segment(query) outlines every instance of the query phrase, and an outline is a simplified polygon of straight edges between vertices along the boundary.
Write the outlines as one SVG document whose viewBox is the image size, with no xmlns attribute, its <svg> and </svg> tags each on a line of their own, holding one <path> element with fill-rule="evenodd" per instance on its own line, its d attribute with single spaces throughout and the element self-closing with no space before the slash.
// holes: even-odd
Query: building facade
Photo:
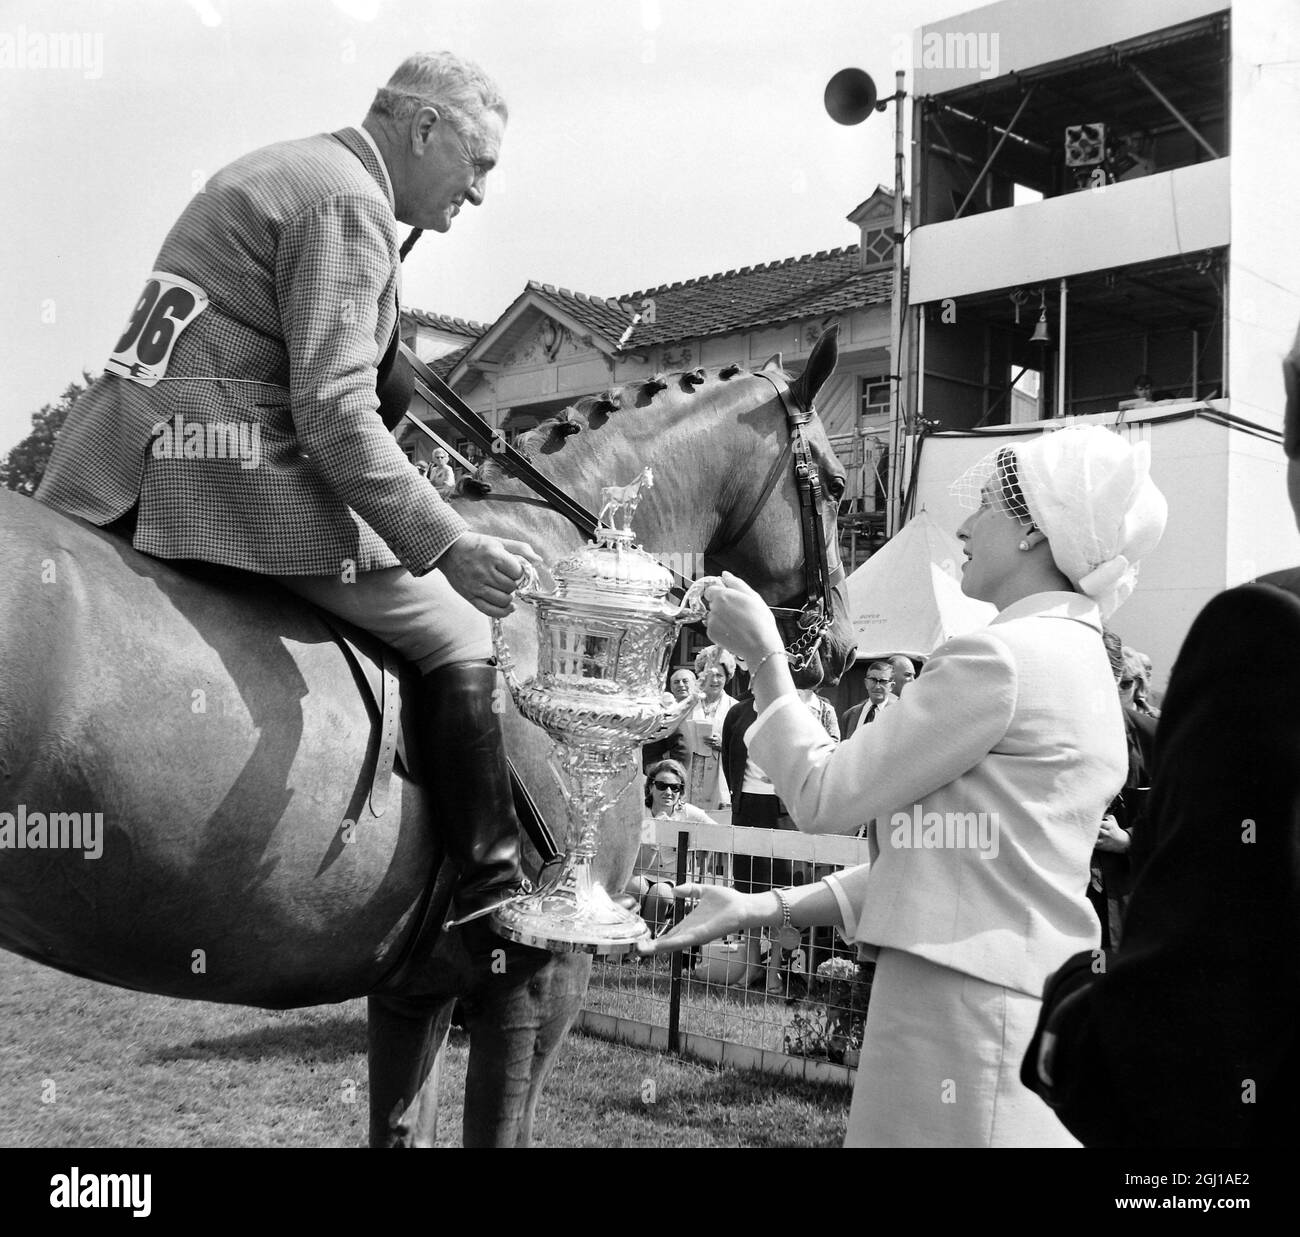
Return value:
<svg viewBox="0 0 1300 1237">
<path fill-rule="evenodd" d="M 917 226 L 910 236 L 908 384 L 912 405 L 935 430 L 910 441 L 911 503 L 954 525 L 964 517 L 946 491 L 951 478 L 1001 442 L 1071 420 L 1092 420 L 1151 446 L 1153 476 L 1170 501 L 1169 527 L 1161 547 L 1144 566 L 1138 590 L 1112 621 L 1126 641 L 1151 653 L 1162 681 L 1195 615 L 1214 592 L 1300 559 L 1300 544 L 1285 493 L 1280 362 L 1300 321 L 1300 249 L 1290 234 L 1289 197 L 1279 186 L 1277 135 L 1300 129 L 1300 73 L 1300 28 L 1293 5 L 1279 0 L 1151 0 L 1132 6 L 1101 0 L 1006 0 L 921 29 L 914 42 L 913 201 Z M 1144 374 L 1154 390 L 1135 389 Z"/>
</svg>

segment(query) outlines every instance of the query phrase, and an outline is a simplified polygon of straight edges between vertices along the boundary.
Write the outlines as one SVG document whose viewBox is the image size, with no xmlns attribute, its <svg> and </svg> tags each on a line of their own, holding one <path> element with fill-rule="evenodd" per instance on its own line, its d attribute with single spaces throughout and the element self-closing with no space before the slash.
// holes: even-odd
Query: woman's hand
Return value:
<svg viewBox="0 0 1300 1237">
<path fill-rule="evenodd" d="M 709 609 L 705 621 L 708 634 L 713 642 L 743 657 L 751 667 L 767 653 L 784 647 L 773 615 L 759 594 L 741 579 L 729 572 L 723 572 L 720 582 L 709 587 L 703 595 Z"/>
<path fill-rule="evenodd" d="M 1105 815 L 1102 820 L 1100 833 L 1096 845 L 1096 849 L 1106 852 L 1121 853 L 1127 852 L 1131 845 L 1131 835 L 1119 826 L 1116 818 L 1112 815 Z"/>
<path fill-rule="evenodd" d="M 685 884 L 674 888 L 674 896 L 696 901 L 696 905 L 681 923 L 652 941 L 638 942 L 637 949 L 639 953 L 647 955 L 675 951 L 715 940 L 754 925 L 751 896 L 722 885 Z"/>
</svg>

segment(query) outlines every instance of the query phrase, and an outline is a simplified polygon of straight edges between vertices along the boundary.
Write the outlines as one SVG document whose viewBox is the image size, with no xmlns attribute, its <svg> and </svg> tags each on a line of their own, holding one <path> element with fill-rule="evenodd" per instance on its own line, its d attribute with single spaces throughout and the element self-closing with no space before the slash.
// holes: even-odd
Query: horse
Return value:
<svg viewBox="0 0 1300 1237">
<path fill-rule="evenodd" d="M 464 1145 L 528 1145 L 538 1096 L 586 990 L 592 956 L 565 952 L 485 978 L 451 931 L 439 933 L 453 887 L 418 771 L 397 757 L 382 780 L 391 732 L 408 719 L 398 689 L 410 673 L 360 638 L 340 639 L 317 611 L 258 576 L 187 571 L 136 552 L 124 539 L 26 498 L 0 491 L 0 544 L 6 575 L 0 609 L 0 947 L 70 973 L 126 988 L 186 998 L 280 1009 L 368 997 L 370 1142 L 382 1146 L 434 1146 L 440 1057 L 455 999 L 462 998 L 471 1040 L 463 1133 Z M 530 432 L 520 444 L 539 469 L 570 495 L 594 497 L 602 480 L 636 472 L 649 460 L 662 479 L 637 513 L 641 543 L 746 577 L 772 605 L 799 599 L 806 589 L 798 489 L 790 467 L 786 401 L 807 410 L 837 361 L 831 334 L 792 381 L 775 359 L 756 372 L 733 366 L 629 384 L 616 402 L 583 400 Z M 456 496 L 455 507 L 479 531 L 529 540 L 549 564 L 583 544 L 578 529 L 488 462 L 477 495 Z M 607 890 L 623 890 L 635 860 L 641 805 L 630 788 L 603 817 L 593 875 Z M 563 819 L 563 806 L 546 770 L 548 741 L 515 712 L 502 691 L 507 750 L 548 821 Z M 815 415 L 803 426 L 822 489 L 820 534 L 835 555 L 835 508 L 845 476 Z M 852 633 L 841 584 L 820 656 L 832 682 L 852 657 Z M 522 675 L 536 663 L 532 615 L 519 609 L 504 628 Z M 541 857 L 529 846 L 526 863 L 536 873 Z"/>
</svg>

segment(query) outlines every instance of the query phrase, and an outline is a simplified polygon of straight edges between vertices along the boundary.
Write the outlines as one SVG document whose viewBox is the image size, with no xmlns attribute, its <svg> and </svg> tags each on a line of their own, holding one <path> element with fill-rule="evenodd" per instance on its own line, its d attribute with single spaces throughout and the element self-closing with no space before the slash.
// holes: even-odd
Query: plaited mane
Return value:
<svg viewBox="0 0 1300 1237">
<path fill-rule="evenodd" d="M 553 451 L 562 449 L 565 439 L 580 432 L 591 418 L 636 414 L 652 406 L 659 395 L 675 386 L 685 394 L 693 394 L 706 383 L 708 376 L 703 367 L 690 370 L 663 373 L 610 388 L 596 395 L 582 397 L 558 413 L 542 421 L 518 438 L 514 445 L 525 458 L 532 460 L 538 451 L 549 445 Z M 481 464 L 474 478 L 465 478 L 465 488 L 460 492 L 479 497 L 489 492 L 489 470 L 500 466 L 489 457 Z M 724 381 L 749 371 L 734 362 L 717 371 L 717 379 Z"/>
</svg>

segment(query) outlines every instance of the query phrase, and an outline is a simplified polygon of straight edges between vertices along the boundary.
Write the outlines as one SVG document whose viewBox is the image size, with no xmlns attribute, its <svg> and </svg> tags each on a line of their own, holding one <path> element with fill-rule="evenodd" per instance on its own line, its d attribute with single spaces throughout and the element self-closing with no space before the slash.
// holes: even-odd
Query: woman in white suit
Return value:
<svg viewBox="0 0 1300 1237">
<path fill-rule="evenodd" d="M 756 592 L 729 574 L 707 592 L 710 638 L 747 659 L 759 714 L 746 740 L 802 831 L 852 834 L 864 820 L 875 820 L 871 863 L 799 888 L 747 895 L 721 887 L 685 887 L 699 906 L 649 949 L 682 948 L 750 927 L 837 925 L 847 937 L 879 952 L 846 1146 L 1077 1146 L 1050 1110 L 1018 1081 L 1021 1059 L 1034 1029 L 1045 979 L 1073 953 L 1098 946 L 1098 924 L 1086 898 L 1090 859 L 1106 806 L 1123 783 L 1127 766 L 1122 718 L 1100 632 L 1101 621 L 1133 591 L 1137 559 L 1154 548 L 1163 530 L 1167 506 L 1148 476 L 1149 452 L 1100 427 L 1073 426 L 997 451 L 962 480 L 981 504 L 957 533 L 964 546 L 963 592 L 999 607 L 989 628 L 942 645 L 897 704 L 837 747 L 800 707 L 774 621 Z"/>
</svg>

